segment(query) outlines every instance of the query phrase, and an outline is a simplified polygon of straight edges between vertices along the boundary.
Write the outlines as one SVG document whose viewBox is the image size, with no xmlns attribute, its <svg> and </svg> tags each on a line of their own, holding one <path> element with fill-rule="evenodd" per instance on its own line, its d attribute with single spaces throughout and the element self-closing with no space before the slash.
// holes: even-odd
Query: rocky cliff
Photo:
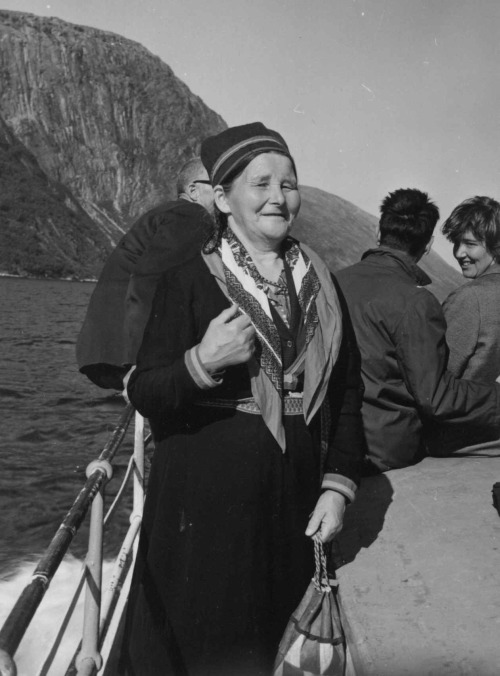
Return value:
<svg viewBox="0 0 500 676">
<path fill-rule="evenodd" d="M 94 277 L 98 274 L 106 257 L 112 248 L 112 242 L 90 218 L 67 188 L 47 177 L 40 167 L 37 160 L 15 136 L 0 117 L 0 272 L 9 274 L 82 279 Z"/>
<path fill-rule="evenodd" d="M 0 11 L 0 112 L 15 135 L 36 157 L 42 170 L 50 177 L 68 188 L 89 214 L 116 241 L 119 234 L 117 226 L 126 228 L 140 214 L 160 201 L 175 195 L 175 174 L 183 162 L 197 153 L 201 138 L 224 128 L 226 124 L 181 82 L 167 65 L 139 44 L 117 35 L 68 23 L 55 18 L 44 18 L 18 12 Z"/>
<path fill-rule="evenodd" d="M 0 242 L 3 252 L 0 259 L 0 271 L 56 276 L 88 276 L 90 270 L 98 272 L 111 246 L 140 213 L 175 194 L 175 177 L 180 165 L 198 152 L 201 138 L 226 128 L 225 122 L 186 87 L 163 62 L 139 44 L 110 33 L 27 14 L 0 10 L 0 112 L 8 124 L 0 127 Z M 303 187 L 303 210 L 293 232 L 323 255 L 332 270 L 358 261 L 363 251 L 373 245 L 376 219 L 347 201 L 314 188 Z M 435 281 L 435 293 L 442 299 L 462 278 L 436 254 L 425 258 L 424 266 Z M 49 252 L 57 252 L 56 265 L 51 264 Z"/>
</svg>

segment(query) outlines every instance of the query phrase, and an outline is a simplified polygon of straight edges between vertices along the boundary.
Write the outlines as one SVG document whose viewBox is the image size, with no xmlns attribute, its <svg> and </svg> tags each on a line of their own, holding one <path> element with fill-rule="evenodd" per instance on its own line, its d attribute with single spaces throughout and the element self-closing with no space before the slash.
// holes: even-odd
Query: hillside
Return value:
<svg viewBox="0 0 500 676">
<path fill-rule="evenodd" d="M 42 170 L 51 178 L 67 187 L 93 219 L 109 232 L 119 227 L 126 228 L 142 213 L 156 204 L 175 195 L 175 177 L 180 165 L 198 152 L 200 139 L 226 127 L 221 117 L 211 110 L 175 76 L 170 67 L 139 44 L 115 34 L 68 23 L 58 19 L 0 10 L 0 113 L 15 135 L 36 157 Z"/>
<path fill-rule="evenodd" d="M 377 219 L 344 199 L 313 187 L 301 186 L 302 206 L 292 232 L 296 237 L 306 243 L 323 256 L 332 271 L 340 269 L 359 261 L 364 251 L 376 246 L 375 237 Z M 463 283 L 462 275 L 445 262 L 437 253 L 431 251 L 429 255 L 423 258 L 420 264 L 434 282 L 428 288 L 442 301 L 452 289 Z"/>
<path fill-rule="evenodd" d="M 140 214 L 175 195 L 175 176 L 185 160 L 197 154 L 202 139 L 227 127 L 224 121 L 174 75 L 170 67 L 139 44 L 115 34 L 68 23 L 58 19 L 0 10 L 0 113 L 5 121 L 0 127 L 0 272 L 45 276 L 82 278 L 97 275 L 111 247 Z M 343 199 L 314 188 L 303 187 L 303 208 L 294 232 L 324 256 L 333 271 L 356 261 L 374 242 L 375 218 Z M 462 278 L 435 253 L 425 258 L 423 266 L 435 281 L 434 292 L 442 299 Z"/>
<path fill-rule="evenodd" d="M 0 117 L 0 273 L 43 277 L 74 278 L 84 279 L 97 275 L 112 247 L 112 243 L 83 210 L 67 188 L 49 179 L 41 169 L 36 159 L 15 137 Z"/>
</svg>

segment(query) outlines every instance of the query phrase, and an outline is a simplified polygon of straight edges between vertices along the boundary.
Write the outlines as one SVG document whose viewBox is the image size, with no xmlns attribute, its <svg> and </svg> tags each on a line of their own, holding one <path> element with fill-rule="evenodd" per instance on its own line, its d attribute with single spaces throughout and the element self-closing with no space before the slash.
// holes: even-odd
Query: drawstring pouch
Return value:
<svg viewBox="0 0 500 676">
<path fill-rule="evenodd" d="M 346 642 L 342 626 L 337 598 L 338 581 L 329 577 L 324 549 L 319 537 L 315 536 L 314 540 L 316 571 L 302 600 L 290 619 L 280 644 L 273 671 L 273 676 L 343 676 L 346 672 Z"/>
</svg>

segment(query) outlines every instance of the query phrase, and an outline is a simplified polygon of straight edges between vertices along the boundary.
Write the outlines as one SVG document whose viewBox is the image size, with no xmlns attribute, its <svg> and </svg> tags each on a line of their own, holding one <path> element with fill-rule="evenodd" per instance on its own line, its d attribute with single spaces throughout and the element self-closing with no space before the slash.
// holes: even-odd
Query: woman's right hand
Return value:
<svg viewBox="0 0 500 676">
<path fill-rule="evenodd" d="M 198 357 L 208 373 L 214 373 L 229 366 L 247 362 L 254 353 L 255 330 L 248 316 L 243 314 L 238 315 L 238 305 L 233 305 L 229 308 L 224 310 L 216 317 L 210 323 L 198 349 Z"/>
</svg>

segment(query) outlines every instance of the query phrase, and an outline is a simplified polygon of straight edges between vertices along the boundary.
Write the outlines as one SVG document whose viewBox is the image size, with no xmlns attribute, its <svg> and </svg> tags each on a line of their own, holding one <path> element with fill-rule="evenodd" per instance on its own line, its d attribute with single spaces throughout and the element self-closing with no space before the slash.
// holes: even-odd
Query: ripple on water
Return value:
<svg viewBox="0 0 500 676">
<path fill-rule="evenodd" d="M 8 279 L 2 278 L 0 282 L 0 303 L 3 309 L 0 336 L 4 358 L 0 366 L 1 399 L 0 432 L 0 512 L 2 521 L 0 531 L 0 571 L 12 568 L 31 554 L 43 552 L 85 481 L 85 469 L 90 461 L 98 456 L 123 411 L 124 403 L 120 396 L 111 391 L 99 389 L 78 372 L 74 353 L 74 346 L 94 284 L 87 284 Z M 120 508 L 117 526 L 110 529 L 110 537 L 106 539 L 106 552 L 115 547 L 127 526 L 128 516 Z M 126 443 L 116 462 L 116 477 L 122 476 L 132 444 L 130 432 Z M 88 527 L 86 521 L 71 550 L 84 555 L 86 547 L 85 535 Z M 107 504 L 116 491 L 114 480 L 106 488 Z"/>
<path fill-rule="evenodd" d="M 21 399 L 25 398 L 26 394 L 24 394 L 21 392 L 11 389 L 5 388 L 1 388 L 0 386 L 0 396 L 3 397 L 8 397 L 14 399 Z"/>
<path fill-rule="evenodd" d="M 50 402 L 50 405 L 61 406 L 81 405 L 81 400 L 79 397 L 69 396 L 64 396 L 56 399 Z"/>
<path fill-rule="evenodd" d="M 22 442 L 40 443 L 48 439 L 49 435 L 45 434 L 39 429 L 30 429 L 32 430 L 26 431 L 18 436 L 18 440 Z"/>
</svg>

